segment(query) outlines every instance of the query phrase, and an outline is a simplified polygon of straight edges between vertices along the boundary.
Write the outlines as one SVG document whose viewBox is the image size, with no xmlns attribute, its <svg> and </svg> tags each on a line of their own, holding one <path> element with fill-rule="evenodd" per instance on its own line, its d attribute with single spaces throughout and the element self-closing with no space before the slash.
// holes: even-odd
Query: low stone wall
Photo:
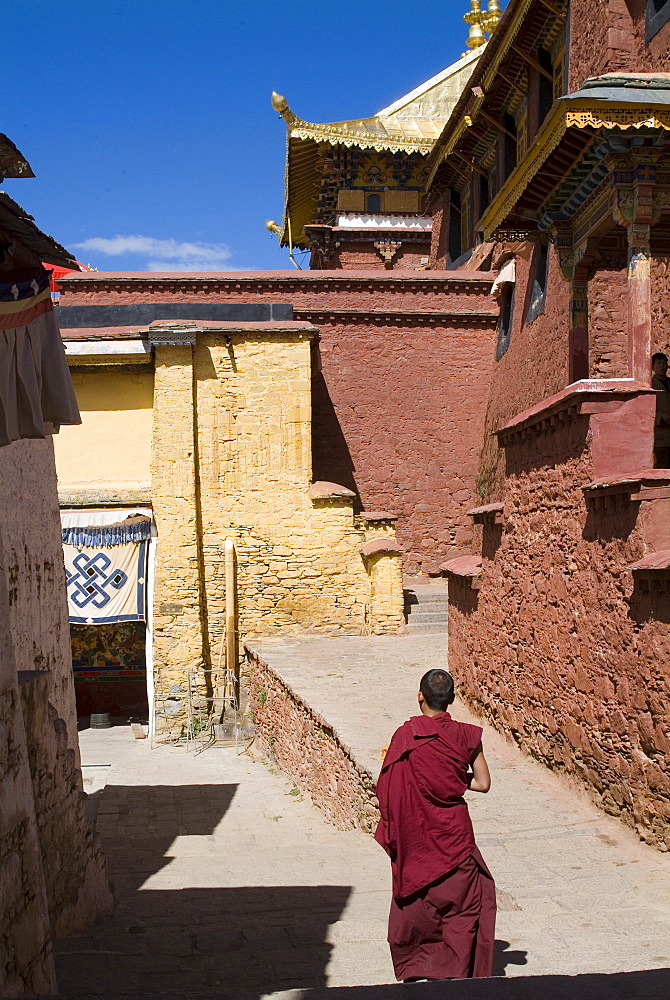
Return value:
<svg viewBox="0 0 670 1000">
<path fill-rule="evenodd" d="M 321 808 L 329 822 L 341 829 L 355 827 L 372 834 L 379 818 L 372 774 L 355 762 L 351 753 L 341 742 L 331 726 L 303 701 L 252 648 L 246 647 L 246 654 L 251 667 L 250 700 L 261 744 L 266 752 L 274 758 L 281 769 L 291 777 L 299 788 L 309 793 L 315 804 Z"/>
<path fill-rule="evenodd" d="M 105 861 L 86 810 L 87 794 L 83 791 L 81 773 L 76 766 L 74 749 L 68 748 L 67 726 L 49 703 L 49 675 L 45 672 L 19 672 L 20 697 L 26 737 L 42 863 L 52 937 L 63 937 L 80 932 L 113 908 L 113 899 L 107 878 Z"/>
</svg>

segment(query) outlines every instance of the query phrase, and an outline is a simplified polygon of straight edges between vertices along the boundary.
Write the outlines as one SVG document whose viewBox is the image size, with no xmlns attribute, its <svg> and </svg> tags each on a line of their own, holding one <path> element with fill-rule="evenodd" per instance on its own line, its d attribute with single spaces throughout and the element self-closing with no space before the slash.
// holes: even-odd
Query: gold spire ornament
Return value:
<svg viewBox="0 0 670 1000">
<path fill-rule="evenodd" d="M 487 42 L 487 36 L 491 35 L 502 17 L 502 13 L 499 0 L 489 0 L 486 11 L 482 10 L 481 0 L 470 0 L 471 11 L 464 15 L 464 21 L 470 25 L 469 33 L 466 43 L 468 49 L 472 50 L 478 48 Z"/>
</svg>

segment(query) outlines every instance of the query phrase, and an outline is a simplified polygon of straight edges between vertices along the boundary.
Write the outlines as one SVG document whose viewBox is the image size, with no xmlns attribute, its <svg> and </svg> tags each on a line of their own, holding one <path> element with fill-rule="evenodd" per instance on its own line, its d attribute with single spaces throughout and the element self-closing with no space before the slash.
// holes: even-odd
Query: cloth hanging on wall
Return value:
<svg viewBox="0 0 670 1000">
<path fill-rule="evenodd" d="M 62 341 L 51 300 L 49 275 L 46 271 L 42 277 L 16 282 L 0 282 L 0 447 L 19 439 L 41 439 L 57 430 L 60 425 L 79 424 L 81 420 Z"/>
<path fill-rule="evenodd" d="M 62 538 L 63 544 L 92 547 L 109 547 L 136 541 L 147 540 L 151 537 L 151 521 L 150 517 L 138 514 L 107 525 L 79 525 L 62 528 Z"/>
<path fill-rule="evenodd" d="M 70 623 L 78 624 L 97 624 L 146 620 L 146 586 L 148 539 L 115 544 L 86 546 L 63 544 Z"/>
</svg>

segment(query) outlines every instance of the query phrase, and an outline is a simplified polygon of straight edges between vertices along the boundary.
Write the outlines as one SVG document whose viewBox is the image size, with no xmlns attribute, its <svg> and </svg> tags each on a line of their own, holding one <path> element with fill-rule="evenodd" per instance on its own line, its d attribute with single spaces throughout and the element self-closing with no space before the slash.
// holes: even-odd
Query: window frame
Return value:
<svg viewBox="0 0 670 1000">
<path fill-rule="evenodd" d="M 655 0 L 647 0 L 646 4 L 645 19 L 645 43 L 647 46 L 655 36 L 670 19 L 670 0 L 666 0 L 660 8 L 656 8 Z"/>
<path fill-rule="evenodd" d="M 514 317 L 514 311 L 516 283 L 510 282 L 505 282 L 502 286 L 500 296 L 500 310 L 498 324 L 498 335 L 495 356 L 496 361 L 500 361 L 510 346 Z"/>
<path fill-rule="evenodd" d="M 533 255 L 532 276 L 530 286 L 530 292 L 529 303 L 525 319 L 525 324 L 530 324 L 539 316 L 544 313 L 547 292 L 550 262 L 550 243 L 537 243 Z M 544 260 L 541 259 L 544 254 Z"/>
</svg>

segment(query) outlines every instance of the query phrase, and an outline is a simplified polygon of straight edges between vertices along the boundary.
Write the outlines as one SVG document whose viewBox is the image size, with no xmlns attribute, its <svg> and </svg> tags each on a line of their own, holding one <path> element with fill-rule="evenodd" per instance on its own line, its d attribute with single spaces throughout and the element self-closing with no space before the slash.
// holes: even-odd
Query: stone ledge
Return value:
<svg viewBox="0 0 670 1000">
<path fill-rule="evenodd" d="M 445 287 L 460 291 L 487 292 L 493 281 L 493 275 L 486 272 L 436 272 L 398 271 L 393 275 L 353 269 L 342 273 L 335 271 L 304 271 L 298 274 L 294 271 L 201 273 L 155 272 L 84 272 L 59 278 L 59 285 L 64 293 L 107 286 L 156 287 L 183 287 L 198 292 L 206 288 L 226 289 L 273 288 L 284 286 L 288 288 L 320 286 L 349 289 L 365 288 L 376 291 L 381 286 L 401 287 L 410 291 L 443 291 Z"/>
<path fill-rule="evenodd" d="M 499 524 L 503 523 L 504 504 L 500 502 L 492 503 L 472 509 L 467 512 L 468 516 L 472 517 L 475 523 L 486 523 Z"/>
<path fill-rule="evenodd" d="M 504 447 L 572 420 L 579 416 L 616 411 L 626 401 L 642 395 L 655 395 L 655 391 L 647 384 L 628 378 L 605 380 L 582 380 L 569 385 L 562 390 L 518 414 L 496 432 L 500 443 Z"/>
<path fill-rule="evenodd" d="M 632 571 L 634 579 L 642 591 L 661 591 L 666 592 L 670 591 L 670 549 L 650 553 L 628 567 Z"/>
<path fill-rule="evenodd" d="M 382 538 L 370 540 L 363 544 L 360 549 L 362 555 L 368 557 L 378 553 L 399 554 L 403 553 L 404 549 L 394 538 Z"/>
<path fill-rule="evenodd" d="M 482 557 L 467 555 L 448 560 L 439 567 L 450 575 L 465 581 L 469 581 L 470 588 L 474 590 L 480 589 L 481 581 Z"/>
<path fill-rule="evenodd" d="M 460 311 L 452 309 L 443 311 L 414 309 L 380 310 L 365 308 L 354 309 L 322 307 L 295 307 L 295 316 L 319 324 L 335 321 L 345 322 L 350 321 L 357 323 L 363 322 L 387 325 L 435 325 L 473 328 L 484 326 L 487 330 L 493 328 L 497 322 L 497 312 L 490 312 L 470 310 Z"/>
<path fill-rule="evenodd" d="M 345 499 L 355 498 L 356 494 L 346 487 L 327 481 L 317 481 L 312 484 L 309 491 L 309 495 L 312 500 Z"/>
<path fill-rule="evenodd" d="M 396 522 L 400 516 L 394 513 L 379 511 L 373 512 L 362 512 L 359 516 L 359 521 L 369 523 L 390 522 Z"/>
<path fill-rule="evenodd" d="M 598 506 L 618 505 L 645 500 L 670 500 L 670 470 L 662 469 L 640 470 L 621 477 L 610 477 L 592 482 L 582 487 L 586 502 Z"/>
<path fill-rule="evenodd" d="M 89 485 L 80 486 L 76 485 L 60 487 L 58 491 L 59 503 L 60 507 L 89 507 L 127 505 L 146 505 L 151 506 L 152 500 L 151 485 L 142 483 L 128 483 L 112 487 Z"/>
<path fill-rule="evenodd" d="M 373 774 L 357 760 L 352 748 L 345 743 L 332 724 L 305 700 L 286 679 L 274 670 L 261 653 L 246 644 L 245 652 L 252 666 L 251 703 L 259 737 L 264 747 L 275 759 L 280 767 L 310 794 L 313 801 L 324 813 L 327 820 L 341 829 L 359 828 L 372 834 L 379 819 Z"/>
</svg>

